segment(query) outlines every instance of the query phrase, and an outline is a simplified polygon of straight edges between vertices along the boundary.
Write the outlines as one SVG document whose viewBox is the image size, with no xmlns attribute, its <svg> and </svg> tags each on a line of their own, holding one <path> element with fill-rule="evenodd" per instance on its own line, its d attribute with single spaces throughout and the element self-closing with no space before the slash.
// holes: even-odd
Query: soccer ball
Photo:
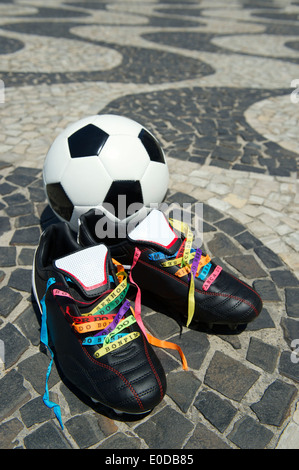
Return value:
<svg viewBox="0 0 299 470">
<path fill-rule="evenodd" d="M 108 114 L 88 116 L 72 124 L 62 131 L 54 141 L 47 154 L 43 169 L 43 176 L 46 193 L 50 206 L 59 219 L 67 221 L 73 230 L 77 230 L 78 217 L 92 208 L 101 210 L 112 220 L 129 220 L 140 210 L 153 204 L 158 204 L 163 201 L 168 187 L 169 173 L 163 150 L 154 136 L 142 125 L 126 117 Z"/>
</svg>

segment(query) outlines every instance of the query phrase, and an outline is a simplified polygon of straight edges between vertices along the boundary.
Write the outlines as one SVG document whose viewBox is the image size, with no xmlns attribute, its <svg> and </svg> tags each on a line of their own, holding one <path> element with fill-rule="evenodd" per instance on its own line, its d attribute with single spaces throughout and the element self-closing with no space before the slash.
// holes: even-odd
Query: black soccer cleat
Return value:
<svg viewBox="0 0 299 470">
<path fill-rule="evenodd" d="M 161 364 L 144 334 L 126 297 L 128 288 L 127 275 L 121 265 L 111 258 L 108 248 L 102 244 L 86 248 L 80 247 L 66 223 L 59 223 L 50 226 L 42 233 L 33 266 L 33 291 L 42 315 L 41 341 L 48 346 L 48 332 L 53 351 L 49 348 L 51 353 L 56 359 L 64 376 L 78 389 L 93 400 L 120 412 L 133 414 L 148 412 L 161 402 L 166 390 L 166 378 Z M 59 406 L 50 402 L 46 386 L 44 402 L 55 410 L 59 419 Z"/>
<path fill-rule="evenodd" d="M 218 265 L 214 264 L 209 256 L 192 247 L 193 236 L 188 226 L 176 220 L 168 221 L 163 213 L 156 209 L 152 209 L 124 238 L 117 237 L 120 233 L 124 234 L 124 228 L 121 224 L 115 228 L 116 238 L 107 239 L 113 257 L 117 258 L 123 265 L 131 269 L 131 275 L 143 293 L 147 293 L 153 297 L 171 312 L 177 313 L 187 321 L 187 327 L 193 322 L 205 323 L 209 325 L 213 324 L 228 325 L 233 328 L 237 325 L 250 323 L 258 316 L 262 308 L 262 300 L 252 287 L 227 272 Z M 80 217 L 78 239 L 83 246 L 93 245 L 100 242 L 97 230 L 101 225 L 101 216 L 95 211 L 91 210 Z M 108 231 L 113 232 L 111 224 L 107 219 Z"/>
</svg>

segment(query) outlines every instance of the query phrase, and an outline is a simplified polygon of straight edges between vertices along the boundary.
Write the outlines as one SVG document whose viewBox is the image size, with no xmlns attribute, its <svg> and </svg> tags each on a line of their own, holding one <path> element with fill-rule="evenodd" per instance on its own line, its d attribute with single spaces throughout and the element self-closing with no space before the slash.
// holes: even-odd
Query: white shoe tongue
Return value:
<svg viewBox="0 0 299 470">
<path fill-rule="evenodd" d="M 146 218 L 141 221 L 132 231 L 129 235 L 130 239 L 136 242 L 144 242 L 153 243 L 158 245 L 166 249 L 170 249 L 175 243 L 178 239 L 177 235 L 169 224 L 165 216 L 160 210 L 154 209 L 148 214 Z"/>
<path fill-rule="evenodd" d="M 60 258 L 55 261 L 55 266 L 73 281 L 82 288 L 86 295 L 94 296 L 107 288 L 106 284 L 108 283 L 107 262 L 106 263 L 108 251 L 106 245 L 96 245 L 73 253 L 64 257 Z"/>
</svg>

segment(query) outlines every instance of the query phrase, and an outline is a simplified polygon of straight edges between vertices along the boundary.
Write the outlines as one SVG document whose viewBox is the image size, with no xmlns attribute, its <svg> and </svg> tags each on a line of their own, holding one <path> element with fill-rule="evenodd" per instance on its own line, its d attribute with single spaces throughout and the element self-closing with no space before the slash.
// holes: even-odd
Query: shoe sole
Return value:
<svg viewBox="0 0 299 470">
<path fill-rule="evenodd" d="M 116 414 L 119 416 L 134 415 L 146 415 L 152 412 L 152 409 L 150 410 L 145 411 L 141 412 L 137 412 L 133 413 L 121 411 L 111 407 L 107 407 L 110 409 Z M 98 404 L 103 405 L 101 402 L 91 397 L 89 397 L 94 404 L 96 405 Z M 106 404 L 105 406 L 107 406 Z"/>
</svg>

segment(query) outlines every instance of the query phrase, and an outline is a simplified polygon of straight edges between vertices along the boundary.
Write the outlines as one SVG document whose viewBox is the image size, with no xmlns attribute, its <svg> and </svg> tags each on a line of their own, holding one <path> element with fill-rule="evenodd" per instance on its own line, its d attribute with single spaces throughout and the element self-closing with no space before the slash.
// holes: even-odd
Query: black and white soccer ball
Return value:
<svg viewBox="0 0 299 470">
<path fill-rule="evenodd" d="M 162 202 L 168 189 L 169 173 L 163 150 L 154 136 L 140 124 L 128 118 L 118 115 L 105 114 L 86 117 L 69 126 L 57 136 L 49 150 L 44 163 L 43 172 L 44 185 L 49 204 L 56 215 L 62 220 L 67 221 L 73 230 L 77 230 L 77 221 L 80 216 L 92 208 L 102 210 L 112 220 L 128 220 L 138 211 L 153 204 L 158 204 Z"/>
</svg>

